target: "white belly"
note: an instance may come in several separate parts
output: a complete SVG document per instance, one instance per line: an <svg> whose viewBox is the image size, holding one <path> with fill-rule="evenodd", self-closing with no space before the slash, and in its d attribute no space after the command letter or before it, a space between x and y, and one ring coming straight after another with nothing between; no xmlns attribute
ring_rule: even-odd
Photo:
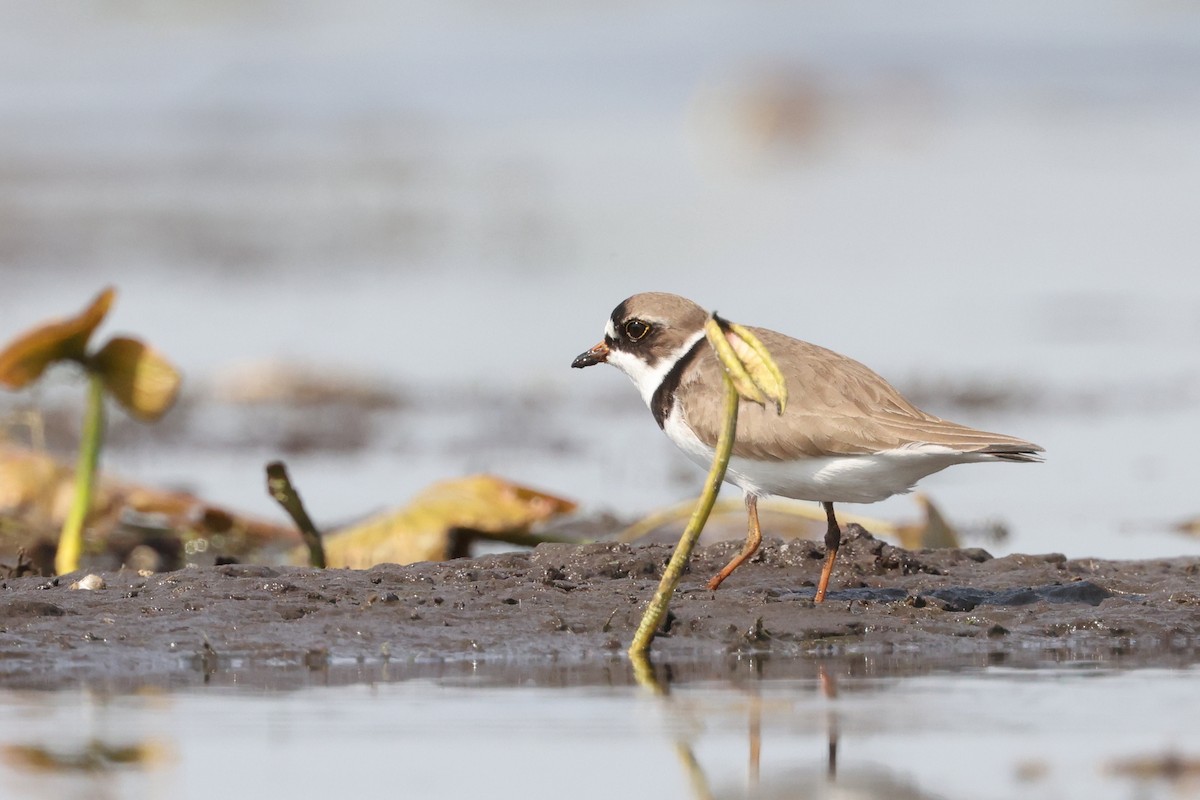
<svg viewBox="0 0 1200 800"><path fill-rule="evenodd" d="M919 445L866 455L832 456L789 461L763 461L731 457L725 480L754 495L772 495L811 501L869 503L911 491L919 480L954 464L988 459L934 445ZM711 465L714 450L700 441L682 421L682 415L676 407L666 420L663 431L694 462L706 469Z"/></svg>

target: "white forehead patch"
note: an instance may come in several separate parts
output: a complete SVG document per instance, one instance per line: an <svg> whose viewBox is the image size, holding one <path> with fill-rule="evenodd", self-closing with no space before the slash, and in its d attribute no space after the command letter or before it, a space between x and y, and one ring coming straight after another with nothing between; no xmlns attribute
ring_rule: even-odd
<svg viewBox="0 0 1200 800"><path fill-rule="evenodd" d="M614 325L611 318L606 322L605 329L605 333L607 337L614 339L616 338L616 333Z"/></svg>

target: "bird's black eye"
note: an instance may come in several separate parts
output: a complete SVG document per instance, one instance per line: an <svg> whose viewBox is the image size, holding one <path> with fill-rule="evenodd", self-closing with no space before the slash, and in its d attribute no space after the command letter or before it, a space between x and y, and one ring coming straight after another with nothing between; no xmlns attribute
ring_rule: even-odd
<svg viewBox="0 0 1200 800"><path fill-rule="evenodd" d="M650 330L651 326L647 323L639 319L632 319L625 323L624 330L629 339L636 342L644 337Z"/></svg>

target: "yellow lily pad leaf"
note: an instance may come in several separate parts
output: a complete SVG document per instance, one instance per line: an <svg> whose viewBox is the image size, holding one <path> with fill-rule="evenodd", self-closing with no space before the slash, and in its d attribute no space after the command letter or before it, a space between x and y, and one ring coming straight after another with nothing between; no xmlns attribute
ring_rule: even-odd
<svg viewBox="0 0 1200 800"><path fill-rule="evenodd" d="M86 347L92 334L106 316L115 297L115 290L107 287L79 314L70 318L46 322L20 335L0 352L0 384L10 389L20 389L39 378L52 362L67 360L83 361L86 357Z"/></svg>
<svg viewBox="0 0 1200 800"><path fill-rule="evenodd" d="M775 405L778 413L782 413L787 401L786 381L767 349L749 329L722 319L713 313L705 325L706 337L713 347L739 395L744 399L763 405L770 401Z"/></svg>
<svg viewBox="0 0 1200 800"><path fill-rule="evenodd" d="M409 563L445 560L459 555L457 546L463 530L505 541L525 533L533 524L573 511L576 503L491 475L478 475L435 483L401 509L387 512L325 537L324 546L328 566L364 569L379 563ZM298 562L303 563L307 555L298 555Z"/></svg>
<svg viewBox="0 0 1200 800"><path fill-rule="evenodd" d="M139 340L126 337L114 337L89 361L90 365L101 377L106 389L132 416L144 421L154 421L163 415L173 404L177 397L181 381L180 373L158 352Z"/></svg>
<svg viewBox="0 0 1200 800"><path fill-rule="evenodd" d="M746 367L738 357L726 336L718 318L713 314L705 324L705 333L709 343L713 347L739 395L743 398L765 406L766 399L747 371Z"/></svg>
<svg viewBox="0 0 1200 800"><path fill-rule="evenodd" d="M787 402L787 388L784 376L767 349L750 330L738 324L729 322L726 337L730 343L735 354L744 366L751 379L767 398L775 403L778 413L782 414Z"/></svg>

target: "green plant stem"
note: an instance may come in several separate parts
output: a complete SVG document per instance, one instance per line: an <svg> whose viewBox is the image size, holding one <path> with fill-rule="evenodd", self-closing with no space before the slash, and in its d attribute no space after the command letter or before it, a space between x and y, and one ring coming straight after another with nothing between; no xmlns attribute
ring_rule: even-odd
<svg viewBox="0 0 1200 800"><path fill-rule="evenodd" d="M634 659L644 658L668 608L671 597L682 576L687 563L714 505L727 468L735 437L740 396L728 374L722 371L724 387L723 426L719 435L713 459L704 488L696 507L674 551L654 596L646 608L627 653Z"/></svg>
<svg viewBox="0 0 1200 800"><path fill-rule="evenodd" d="M78 460L75 476L75 489L72 504L62 530L55 558L55 572L60 575L75 571L78 567L83 547L83 529L91 506L96 474L103 440L104 426L104 386L101 376L96 372L88 370L89 385Z"/></svg>

